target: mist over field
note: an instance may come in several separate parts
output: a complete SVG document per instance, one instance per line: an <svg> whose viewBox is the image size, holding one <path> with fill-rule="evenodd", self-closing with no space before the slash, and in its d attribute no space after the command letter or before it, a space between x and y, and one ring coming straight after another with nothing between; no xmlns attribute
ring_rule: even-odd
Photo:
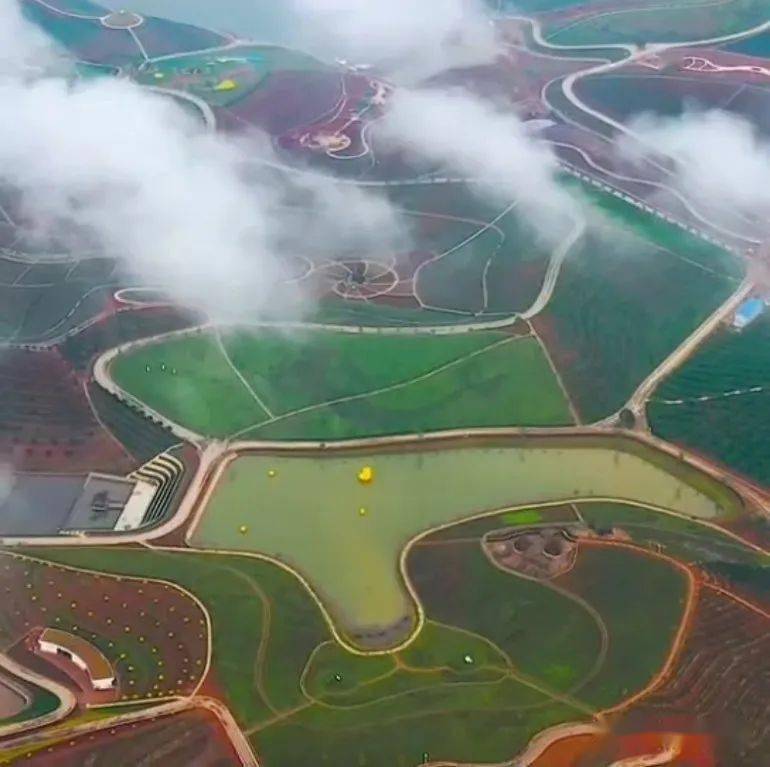
<svg viewBox="0 0 770 767"><path fill-rule="evenodd" d="M396 92L381 129L385 138L397 145L405 145L416 157L427 158L464 177L474 179L477 192L499 203L517 201L529 222L546 234L554 231L551 225L567 216L577 216L577 203L556 180L558 165L550 146L529 134L524 122L512 113L499 111L495 106L461 90L405 89Z"/></svg>
<svg viewBox="0 0 770 767"><path fill-rule="evenodd" d="M384 66L400 82L416 81L449 68L478 65L492 61L500 49L491 18L481 0L432 0L428 3L411 0L393 0L383 3L366 0L292 0L300 25L300 43L328 58L347 57L358 63L376 63Z"/></svg>
<svg viewBox="0 0 770 767"><path fill-rule="evenodd" d="M749 121L728 112L718 110L698 111L692 110L679 117L669 118L646 114L637 118L629 127L643 139L644 144L677 160L677 180L680 190L690 198L712 209L734 211L757 218L766 219L770 211L770 189L767 180L770 175L770 144ZM630 142L622 145L622 151L633 160L641 154L637 143L632 146Z"/></svg>
<svg viewBox="0 0 770 767"><path fill-rule="evenodd" d="M144 90L128 81L114 79L73 84L63 77L41 75L29 65L54 56L41 34L22 19L15 2L0 5L0 67L0 98L13 119L0 120L0 164L3 180L22 191L25 218L31 222L36 238L64 242L75 254L87 250L117 257L144 282L168 289L176 299L202 307L216 318L271 308L277 298L301 311L306 299L286 286L285 260L298 245L298 238L311 236L314 247L328 250L395 246L408 238L388 203L350 185L341 187L319 175L295 175L283 180L274 173L247 177L244 161L256 154L275 161L266 138L256 134L237 142L205 131L170 100ZM287 203L300 196L304 203L300 210Z"/></svg>
<svg viewBox="0 0 770 767"><path fill-rule="evenodd" d="M302 315L313 303L290 282L292 258L309 248L330 254L409 252L413 244L403 218L381 194L314 173L256 173L248 161L257 157L279 164L266 137L255 133L237 139L207 132L171 101L121 78L79 82L41 70L40 64L63 60L40 32L22 18L15 1L0 6L0 97L13 118L0 121L0 165L4 182L22 191L23 220L38 241L58 243L76 254L89 252L116 257L140 283L162 287L178 300L204 309L214 320L288 309ZM329 51L360 48L359 53L410 65L398 68L406 84L397 86L380 131L388 146L455 175L482 180L475 191L501 208L517 199L529 221L545 233L554 233L553 219L574 214L575 204L556 181L557 164L549 147L528 132L520 118L465 90L419 86L420 78L457 66L492 63L501 51L490 19L476 0L444 0L418 5L402 0L379 6L359 0L296 0L308 19L307 37L325 41Z"/></svg>

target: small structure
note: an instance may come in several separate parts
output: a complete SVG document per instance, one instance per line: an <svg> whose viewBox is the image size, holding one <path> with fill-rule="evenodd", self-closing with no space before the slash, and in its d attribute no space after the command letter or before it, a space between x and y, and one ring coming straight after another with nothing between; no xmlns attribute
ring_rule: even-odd
<svg viewBox="0 0 770 767"><path fill-rule="evenodd" d="M97 530L130 529L126 519L137 516L137 522L134 526L138 526L147 506L152 499L156 488L150 484L138 489L136 480L93 472L86 479L82 491L71 507L70 513L61 527L62 532L77 532ZM132 508L131 513L127 518L126 511L130 504ZM144 489L150 492L139 492Z"/></svg>
<svg viewBox="0 0 770 767"><path fill-rule="evenodd" d="M113 688L116 682L114 671L110 663L99 650L83 638L58 629L46 628L41 634L38 640L38 646L41 653L64 656L76 666L87 674L90 683L94 690L108 690Z"/></svg>
<svg viewBox="0 0 770 767"><path fill-rule="evenodd" d="M743 302L737 309L733 319L732 325L734 329L741 330L746 327L759 317L764 312L765 306L764 302L758 298L751 298Z"/></svg>

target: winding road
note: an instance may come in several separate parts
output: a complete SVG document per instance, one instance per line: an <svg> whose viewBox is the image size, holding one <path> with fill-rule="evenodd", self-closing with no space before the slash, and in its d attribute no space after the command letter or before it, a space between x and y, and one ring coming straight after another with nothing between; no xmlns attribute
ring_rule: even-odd
<svg viewBox="0 0 770 767"><path fill-rule="evenodd" d="M592 434L612 432L613 417L589 426L552 429L469 429L437 434L427 438L414 434L350 441L327 448L320 442L285 443L263 442L228 443L212 441L165 418L123 390L113 381L108 368L117 355L145 345L213 328L209 322L195 328L172 332L118 346L101 355L94 366L94 376L99 385L165 423L181 438L197 446L200 457L199 466L174 516L153 530L101 536L35 537L4 538L2 545L117 545L129 543L146 544L184 527L199 511L213 475L231 452L242 449L279 450L333 449L354 446L370 448L399 445L406 447L412 442L496 435ZM0 729L6 747L35 745L56 735L62 739L202 707L214 713L229 735L244 767L259 767L249 742L223 703L202 695L174 700L149 710L127 712L104 720L87 722L71 726L54 724L72 712L76 702L70 690L26 670L6 656L0 655L0 665L15 675L49 689L61 699L56 711L38 720ZM563 241L554 249L538 296L528 310L499 319L478 320L450 325L411 327L356 327L319 323L292 322L256 323L254 327L278 327L284 329L317 328L341 332L412 335L422 333L441 335L508 327L520 319L529 320L545 310L557 284L562 264L585 231L585 222L577 220ZM581 101L574 87L584 77L613 71L649 54L677 47L716 44L770 30L770 21L740 33L684 43L660 43L641 49L634 45L570 46L551 43L543 37L538 20L518 18L532 26L533 38L540 47L556 52L604 49L615 49L627 55L616 61L593 64L564 78L562 85L564 95L576 109L643 144L644 139L627 127ZM657 385L698 349L752 291L755 283L750 272L739 288L641 383L626 405L634 412L642 428L645 424L644 406ZM718 479L770 515L770 500L764 491L704 459L666 443L643 430L628 436L649 444ZM569 723L544 731L534 738L525 752L507 763L514 767L530 766L551 744L566 737L604 732L597 724ZM556 143L578 152L589 167L618 179L653 184L677 196L700 225L716 228L681 192L662 183L627 177L600 166L582 147ZM616 762L614 767L639 767L663 764L677 755L674 743L659 753ZM349 181L362 187L419 184L473 183L472 179L440 177L399 181ZM206 103L187 93L153 87L156 92L193 102L201 111L210 130L217 126L213 111ZM722 229L723 234L756 244L752 236ZM228 361L242 380L219 338L219 342ZM494 220L472 236L478 236L495 224ZM272 415L255 392L251 392L268 414ZM306 172L279 165L284 172ZM52 723L52 728L23 732ZM42 0L36 0L40 5L57 11ZM240 44L235 40L220 51ZM90 322L68 332L79 332Z"/></svg>

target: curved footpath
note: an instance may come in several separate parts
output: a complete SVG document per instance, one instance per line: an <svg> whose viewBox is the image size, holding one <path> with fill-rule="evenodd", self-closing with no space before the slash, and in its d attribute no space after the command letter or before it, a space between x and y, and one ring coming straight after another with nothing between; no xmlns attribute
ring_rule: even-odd
<svg viewBox="0 0 770 767"><path fill-rule="evenodd" d="M73 693L63 685L23 666L5 654L0 653L0 667L19 679L29 682L55 695L59 700L59 704L55 710L35 718L21 721L4 726L0 726L0 738L10 737L18 733L40 728L53 724L65 718L76 708L77 701ZM1 745L5 748L5 742Z"/></svg>

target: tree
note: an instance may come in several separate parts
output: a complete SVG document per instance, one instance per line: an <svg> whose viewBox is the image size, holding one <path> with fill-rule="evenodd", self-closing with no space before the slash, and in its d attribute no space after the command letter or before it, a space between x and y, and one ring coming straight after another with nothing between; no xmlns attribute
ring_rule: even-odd
<svg viewBox="0 0 770 767"><path fill-rule="evenodd" d="M632 410L625 408L621 410L619 417L619 423L622 428L630 430L634 428L636 424L636 417Z"/></svg>

